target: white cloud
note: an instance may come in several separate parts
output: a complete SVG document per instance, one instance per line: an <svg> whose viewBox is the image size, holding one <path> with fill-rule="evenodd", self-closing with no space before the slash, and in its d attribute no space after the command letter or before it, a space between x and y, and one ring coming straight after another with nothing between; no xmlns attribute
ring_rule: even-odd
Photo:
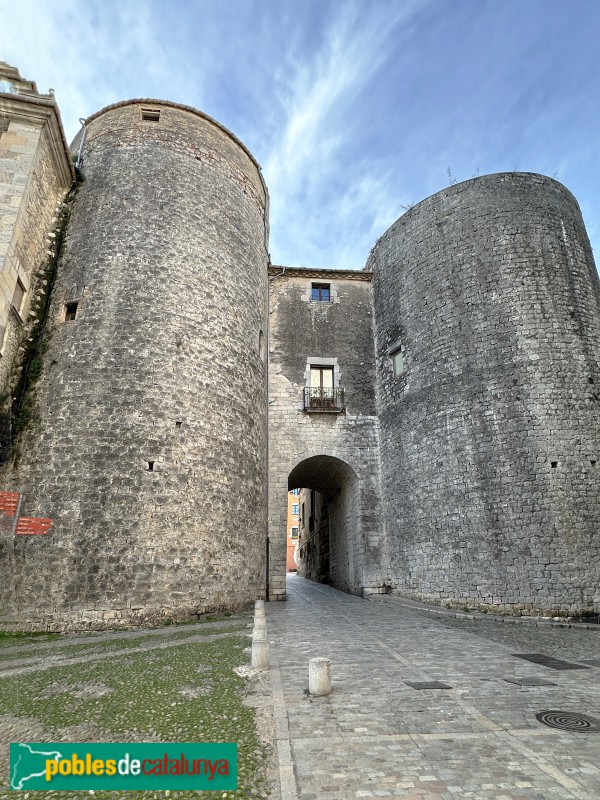
<svg viewBox="0 0 600 800"><path fill-rule="evenodd" d="M78 120L115 101L142 96L168 99L201 108L239 136L262 164L271 198L271 250L274 261L311 266L361 267L374 241L407 206L448 185L447 167L459 181L480 173L517 169L555 174L573 191L585 210L592 238L598 238L596 111L590 103L600 76L594 34L600 15L597 3L582 3L581 15L571 15L560 2L552 2L553 14L542 14L550 0L531 0L526 4L474 3L470 0L289 0L230 0L226 3L193 0L0 0L0 57L19 68L23 76L36 81L41 91L54 87L69 139L78 131Z"/></svg>
<svg viewBox="0 0 600 800"><path fill-rule="evenodd" d="M308 57L298 58L294 50L275 76L275 93L279 100L282 123L278 138L272 142L264 171L271 195L272 242L275 260L293 260L295 253L303 252L305 265L310 258L318 258L321 266L362 267L356 263L356 220L365 214L373 220L360 234L363 240L379 228L378 214L382 212L386 221L390 218L390 205L394 199L380 154L358 154L345 164L354 131L366 123L356 105L357 98L389 58L398 26L408 21L417 8L422 9L425 4L405 3L401 6L387 6L384 13L363 13L374 6L343 4L337 5L338 14L325 34L321 48ZM341 248L339 244L341 232L349 237ZM336 230L337 240L324 241ZM323 265L319 252L330 260ZM376 203L386 210L378 213ZM376 167L384 170L377 176ZM359 249L364 252L366 246L362 243Z"/></svg>

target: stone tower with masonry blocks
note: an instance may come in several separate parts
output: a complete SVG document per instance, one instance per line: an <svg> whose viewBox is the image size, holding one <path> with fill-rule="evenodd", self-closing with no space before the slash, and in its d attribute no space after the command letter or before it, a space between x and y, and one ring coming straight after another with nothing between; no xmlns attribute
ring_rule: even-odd
<svg viewBox="0 0 600 800"><path fill-rule="evenodd" d="M0 489L23 492L23 515L53 518L45 536L7 535L11 527L0 523L0 623L32 628L96 628L193 617L204 612L249 607L258 596L285 600L287 491L302 488L299 572L356 594L391 592L405 596L529 614L583 614L600 610L599 489L600 288L578 203L563 185L543 176L519 172L483 176L439 192L408 211L377 241L363 271L273 267L268 254L268 194L257 162L235 135L198 110L166 101L132 100L111 105L88 118L73 144L85 179L68 196L69 217L53 280L45 278L56 210L75 178L53 95L42 95L13 68L0 64L0 363L6 439ZM13 427L21 395L30 411L26 424ZM33 335L32 311L42 329Z"/></svg>

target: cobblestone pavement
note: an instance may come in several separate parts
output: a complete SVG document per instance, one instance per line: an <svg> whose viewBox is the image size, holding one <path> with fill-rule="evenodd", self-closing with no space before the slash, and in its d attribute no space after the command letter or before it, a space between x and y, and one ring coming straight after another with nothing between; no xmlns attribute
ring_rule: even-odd
<svg viewBox="0 0 600 800"><path fill-rule="evenodd" d="M600 630L539 626L527 620L520 623L428 615L392 597L364 600L294 576L288 578L288 602L267 604L269 638L272 643L272 681L283 800L349 800L353 798L401 797L407 799L546 800L574 798L593 800L600 798L600 733L569 732L548 727L535 718L539 711L573 712L600 718ZM320 655L331 659L332 693L324 698L308 697L308 660ZM537 653L578 662L598 660L586 669L559 670L514 657L513 653ZM452 689L413 689L406 681L443 681ZM509 678L537 678L556 685L527 687L507 682Z"/></svg>

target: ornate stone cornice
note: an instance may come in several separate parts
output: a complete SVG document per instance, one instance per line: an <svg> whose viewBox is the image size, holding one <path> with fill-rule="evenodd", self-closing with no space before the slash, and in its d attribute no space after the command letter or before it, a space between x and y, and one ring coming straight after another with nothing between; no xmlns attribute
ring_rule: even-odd
<svg viewBox="0 0 600 800"><path fill-rule="evenodd" d="M38 125L43 129L48 137L51 154L59 181L63 188L68 189L75 179L75 173L56 101L48 97L40 97L24 94L8 93L0 92L0 113L7 116L11 119L25 124Z"/></svg>

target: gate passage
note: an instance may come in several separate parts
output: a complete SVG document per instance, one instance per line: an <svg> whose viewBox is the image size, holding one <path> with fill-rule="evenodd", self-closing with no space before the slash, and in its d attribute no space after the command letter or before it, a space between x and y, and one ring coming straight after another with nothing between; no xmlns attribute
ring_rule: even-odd
<svg viewBox="0 0 600 800"><path fill-rule="evenodd" d="M13 535L42 535L47 533L52 525L52 519L46 518L19 517L19 512L21 507L23 496L21 493L0 492L0 512L3 520L9 524Z"/></svg>

